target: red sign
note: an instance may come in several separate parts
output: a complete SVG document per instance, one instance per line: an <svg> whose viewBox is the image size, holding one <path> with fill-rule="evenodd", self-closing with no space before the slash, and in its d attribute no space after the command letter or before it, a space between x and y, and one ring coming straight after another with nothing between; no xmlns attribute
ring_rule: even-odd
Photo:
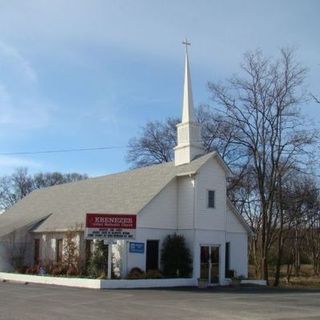
<svg viewBox="0 0 320 320"><path fill-rule="evenodd" d="M86 239L125 239L129 240L135 238L136 226L136 215L132 214L111 214L91 213L87 213L86 218L86 231L85 233Z"/></svg>
<svg viewBox="0 0 320 320"><path fill-rule="evenodd" d="M128 229L136 229L136 215L120 214L107 214L91 213L87 213L86 218L86 227L89 228L107 228Z"/></svg>

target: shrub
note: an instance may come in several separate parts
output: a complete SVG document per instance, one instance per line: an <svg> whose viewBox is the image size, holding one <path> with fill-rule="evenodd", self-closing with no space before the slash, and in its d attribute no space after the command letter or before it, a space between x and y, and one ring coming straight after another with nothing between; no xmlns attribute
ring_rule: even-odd
<svg viewBox="0 0 320 320"><path fill-rule="evenodd" d="M59 276L65 274L66 272L65 268L62 266L64 265L58 264L52 268L51 274L54 276Z"/></svg>
<svg viewBox="0 0 320 320"><path fill-rule="evenodd" d="M127 276L127 279L145 279L146 277L146 275L144 271L137 267L135 267L131 269Z"/></svg>
<svg viewBox="0 0 320 320"><path fill-rule="evenodd" d="M19 273L20 273L20 271L24 266L24 259L23 255L16 255L11 258L12 265L15 271Z"/></svg>
<svg viewBox="0 0 320 320"><path fill-rule="evenodd" d="M159 279L163 278L163 276L161 272L157 269L153 269L155 270L148 270L145 276L146 279Z"/></svg>
<svg viewBox="0 0 320 320"><path fill-rule="evenodd" d="M55 266L52 261L46 261L44 264L44 268L47 274L51 275L53 270L55 267Z"/></svg>
<svg viewBox="0 0 320 320"><path fill-rule="evenodd" d="M101 272L99 276L98 275L97 279L107 279L107 275L104 271L102 272Z"/></svg>
<svg viewBox="0 0 320 320"><path fill-rule="evenodd" d="M227 270L225 276L227 277L225 278L230 278L230 279L235 277L235 271L230 269L231 270Z"/></svg>
<svg viewBox="0 0 320 320"><path fill-rule="evenodd" d="M78 233L77 227L73 229L69 229L65 234L64 240L63 242L64 246L63 251L63 262L66 266L68 270L71 266L73 266L78 269L79 269L79 262L80 260L76 238L76 237Z"/></svg>
<svg viewBox="0 0 320 320"><path fill-rule="evenodd" d="M108 263L108 246L104 245L103 241L98 241L95 245L94 251L90 259L88 264L87 271L88 276L93 278L97 278L102 276L102 274L106 274Z"/></svg>
<svg viewBox="0 0 320 320"><path fill-rule="evenodd" d="M39 272L39 270L40 266L38 265L34 265L29 267L28 267L25 272L27 274L38 274Z"/></svg>
<svg viewBox="0 0 320 320"><path fill-rule="evenodd" d="M15 269L17 270L14 270L18 273L25 274L28 268L28 266L24 266L26 265L22 266L21 266Z"/></svg>
<svg viewBox="0 0 320 320"><path fill-rule="evenodd" d="M185 238L181 235L173 234L174 235L169 235L165 238L161 252L161 261L163 268L163 272L164 276L169 277L190 277L192 270L192 260L191 256L190 251L187 247L185 242Z"/></svg>
<svg viewBox="0 0 320 320"><path fill-rule="evenodd" d="M65 273L69 276L76 276L80 274L80 273L77 267L73 265L70 265L67 270L67 273Z"/></svg>

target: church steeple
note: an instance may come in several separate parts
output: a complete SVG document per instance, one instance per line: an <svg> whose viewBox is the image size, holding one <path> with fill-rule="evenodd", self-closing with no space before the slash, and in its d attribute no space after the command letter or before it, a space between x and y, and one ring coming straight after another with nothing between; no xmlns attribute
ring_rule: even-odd
<svg viewBox="0 0 320 320"><path fill-rule="evenodd" d="M201 130L200 126L196 121L194 111L192 92L189 62L188 53L188 46L191 45L186 39L183 43L186 47L185 58L184 91L183 94L182 117L182 121L177 126L177 145L174 149L175 157L175 165L177 166L183 164L189 163L197 156L203 154L203 150L201 144Z"/></svg>
<svg viewBox="0 0 320 320"><path fill-rule="evenodd" d="M192 92L192 88L191 83L189 62L188 55L188 45L192 45L186 40L182 43L186 45L185 58L185 64L184 85L183 100L182 121L183 122L187 122L194 121L194 112Z"/></svg>

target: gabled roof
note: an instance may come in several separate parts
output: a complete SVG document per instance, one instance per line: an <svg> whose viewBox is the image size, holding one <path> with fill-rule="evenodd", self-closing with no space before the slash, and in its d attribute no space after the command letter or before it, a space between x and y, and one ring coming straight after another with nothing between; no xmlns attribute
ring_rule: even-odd
<svg viewBox="0 0 320 320"><path fill-rule="evenodd" d="M50 187L34 191L17 203L6 212L0 216L0 237L39 220L46 219L39 225L33 231L38 232L61 231L78 226L83 226L86 213L91 212L100 213L137 213L143 209L169 182L177 176L186 175L192 173L196 173L210 158L219 157L215 151L200 157L185 165L175 166L173 162L166 163L99 177Z"/></svg>

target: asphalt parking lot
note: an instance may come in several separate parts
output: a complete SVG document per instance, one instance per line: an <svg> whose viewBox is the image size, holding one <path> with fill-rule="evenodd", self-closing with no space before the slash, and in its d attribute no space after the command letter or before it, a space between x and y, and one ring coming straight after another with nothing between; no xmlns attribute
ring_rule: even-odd
<svg viewBox="0 0 320 320"><path fill-rule="evenodd" d="M49 320L71 319L83 320L98 319L197 319L213 319L217 320L224 319L232 320L253 319L298 319L311 320L320 319L320 290L297 290L245 288L237 289L221 288L203 289L168 289L146 290L111 290L99 291L87 289L78 289L53 286L29 285L5 282L0 284L0 319L10 320L33 319Z"/></svg>

